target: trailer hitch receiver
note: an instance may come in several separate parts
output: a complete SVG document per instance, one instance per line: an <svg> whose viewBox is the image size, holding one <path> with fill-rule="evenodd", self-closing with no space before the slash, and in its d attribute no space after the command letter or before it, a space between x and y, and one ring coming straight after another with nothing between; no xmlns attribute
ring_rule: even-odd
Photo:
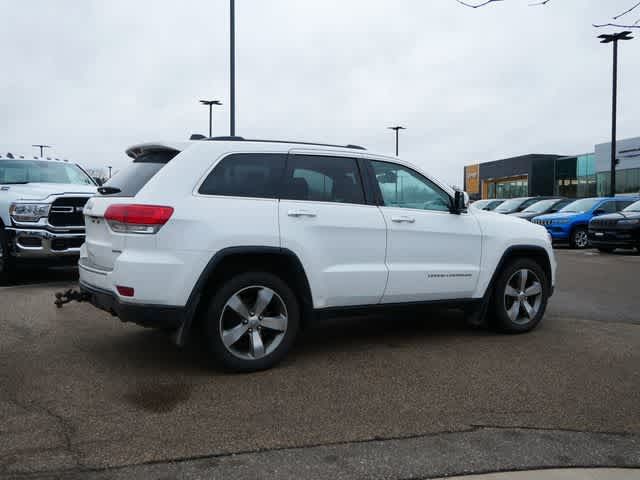
<svg viewBox="0 0 640 480"><path fill-rule="evenodd" d="M55 293L55 304L57 308L61 308L65 304L70 302L75 301L81 302L88 301L90 296L88 293L79 290L69 289L63 292L59 292Z"/></svg>

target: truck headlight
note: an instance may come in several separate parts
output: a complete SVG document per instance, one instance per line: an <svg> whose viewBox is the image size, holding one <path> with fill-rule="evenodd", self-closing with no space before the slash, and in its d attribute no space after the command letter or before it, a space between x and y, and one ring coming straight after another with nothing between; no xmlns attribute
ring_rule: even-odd
<svg viewBox="0 0 640 480"><path fill-rule="evenodd" d="M36 203L12 203L10 209L10 214L13 220L20 222L35 222L44 217L48 216L50 208L50 204Z"/></svg>

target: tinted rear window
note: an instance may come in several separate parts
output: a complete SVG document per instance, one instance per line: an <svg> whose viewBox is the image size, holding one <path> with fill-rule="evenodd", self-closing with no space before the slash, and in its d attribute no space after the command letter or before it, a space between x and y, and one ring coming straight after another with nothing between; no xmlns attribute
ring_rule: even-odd
<svg viewBox="0 0 640 480"><path fill-rule="evenodd" d="M206 195L217 195L259 198L276 198L284 167L286 155L274 153L245 153L241 154L231 154L220 161L199 188L199 193Z"/></svg>
<svg viewBox="0 0 640 480"><path fill-rule="evenodd" d="M150 152L138 157L130 164L116 174L104 184L104 187L112 187L121 191L106 195L117 197L133 197L150 181L152 177L166 165L170 160L176 156L179 152L175 151L160 151L156 152Z"/></svg>

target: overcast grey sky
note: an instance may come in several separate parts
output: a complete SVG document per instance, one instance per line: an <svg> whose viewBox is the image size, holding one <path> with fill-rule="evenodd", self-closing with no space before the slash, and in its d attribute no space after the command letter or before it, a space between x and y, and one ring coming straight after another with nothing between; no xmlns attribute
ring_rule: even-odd
<svg viewBox="0 0 640 480"><path fill-rule="evenodd" d="M606 21L632 4L631 0L553 0L545 7L530 7L527 0L510 0L473 10L448 0L237 0L237 134L248 137L293 139L345 144L354 142L380 153L393 153L393 133L385 127L399 123L409 128L401 134L400 155L451 183L462 184L462 165L527 153L584 153L608 139L610 128L611 47L598 44L592 22ZM201 98L219 98L226 104L214 112L214 134L228 134L228 0L137 1L125 0L0 0L2 26L0 90L0 152L35 153L32 143L54 144L52 155L68 158L90 167L122 166L128 161L123 151L131 144L158 139L186 139L193 132L207 133L207 110L196 102ZM621 44L619 138L640 135L640 39Z"/></svg>

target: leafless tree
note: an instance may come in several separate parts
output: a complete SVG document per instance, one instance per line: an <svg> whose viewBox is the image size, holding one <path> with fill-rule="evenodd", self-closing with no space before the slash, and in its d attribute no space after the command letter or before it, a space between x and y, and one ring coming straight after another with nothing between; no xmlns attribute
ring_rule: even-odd
<svg viewBox="0 0 640 480"><path fill-rule="evenodd" d="M638 1L622 12L612 17L612 21L607 23L593 24L593 26L598 28L605 27L632 28L640 28L640 17L633 21L627 19L631 18L630 14L635 11L640 11L640 1ZM471 8L480 8L494 3L506 1L504 0L483 0L474 2L462 0L455 0L462 5ZM528 3L529 6L540 6L548 4L552 0L539 0Z"/></svg>

